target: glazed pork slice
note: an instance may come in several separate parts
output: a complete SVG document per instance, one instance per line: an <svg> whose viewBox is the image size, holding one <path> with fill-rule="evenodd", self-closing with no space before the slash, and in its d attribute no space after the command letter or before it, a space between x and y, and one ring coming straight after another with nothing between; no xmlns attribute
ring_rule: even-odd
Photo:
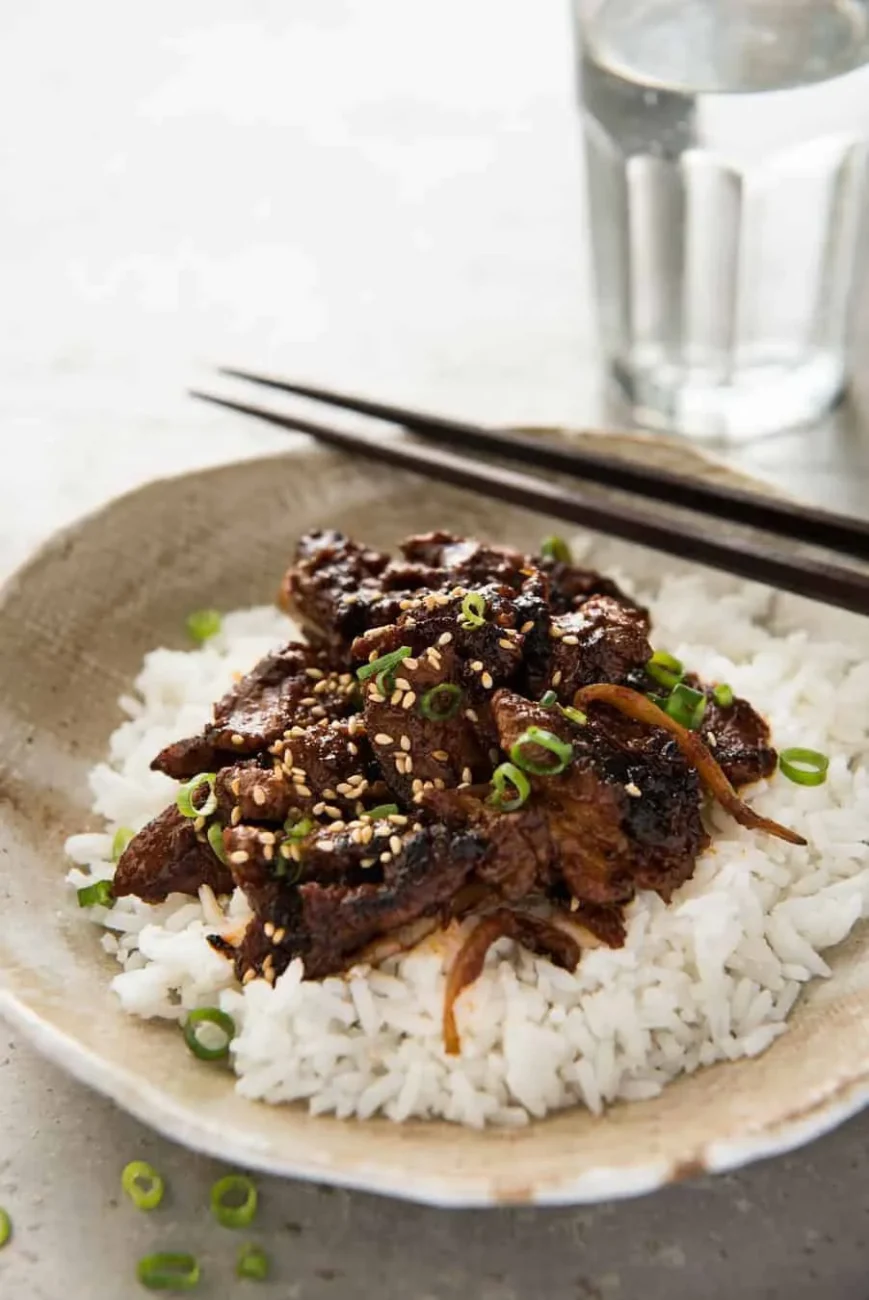
<svg viewBox="0 0 869 1300"><path fill-rule="evenodd" d="M203 884L209 885L217 895L232 892L233 882L229 870L223 866L207 841L204 831L197 829L193 820L184 816L173 804L145 826L130 842L119 859L113 883L114 897L134 895L151 904L162 902L171 893L195 895Z"/></svg>
<svg viewBox="0 0 869 1300"><path fill-rule="evenodd" d="M260 975L272 982L296 956L302 959L306 978L318 978L343 970L370 941L422 916L449 915L454 900L471 873L483 849L476 835L465 832L453 835L444 826L412 823L405 817L403 825L386 819L374 823L367 821L335 831L325 827L299 843L291 843L279 835L241 826L225 832L225 842L235 879L245 891L255 914L233 956L239 977L245 981Z"/></svg>
<svg viewBox="0 0 869 1300"><path fill-rule="evenodd" d="M279 740L294 725L306 726L322 720L347 716L353 709L357 693L355 679L350 672L334 667L329 655L308 645L293 642L265 657L216 704L212 721L200 736L182 740L165 748L152 762L151 767L179 780L184 780L204 771L213 771L236 762L242 757L260 754Z"/></svg>

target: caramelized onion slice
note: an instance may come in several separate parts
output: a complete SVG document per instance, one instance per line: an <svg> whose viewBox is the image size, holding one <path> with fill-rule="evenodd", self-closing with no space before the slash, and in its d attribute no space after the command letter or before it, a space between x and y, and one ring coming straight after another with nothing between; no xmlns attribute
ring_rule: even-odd
<svg viewBox="0 0 869 1300"><path fill-rule="evenodd" d="M582 688L576 692L574 704L583 709L594 702L607 704L638 721L667 730L675 739L686 759L696 770L707 789L738 823L748 828L759 830L796 845L804 845L808 842L801 836L771 819L760 816L742 801L713 755L696 732L688 730L668 715L644 695L627 687L605 683L601 683Z"/></svg>
<svg viewBox="0 0 869 1300"><path fill-rule="evenodd" d="M483 917L465 941L455 959L447 977L443 1015L443 1037L445 1052L456 1056L461 1050L454 1008L459 995L480 976L489 948L501 938L507 935L566 969L575 970L581 955L581 948L573 937L558 927L531 915L512 912L506 909L500 909Z"/></svg>

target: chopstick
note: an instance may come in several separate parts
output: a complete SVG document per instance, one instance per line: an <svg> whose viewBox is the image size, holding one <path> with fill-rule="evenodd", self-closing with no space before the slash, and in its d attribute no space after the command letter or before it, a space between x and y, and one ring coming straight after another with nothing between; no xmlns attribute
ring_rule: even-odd
<svg viewBox="0 0 869 1300"><path fill-rule="evenodd" d="M869 576L810 556L796 559L762 540L734 536L722 541L705 533L697 519L664 519L650 513L640 505L602 499L501 466L483 463L437 448L400 440L373 441L365 436L199 390L190 390L190 396L285 429L306 433L319 442L373 461L415 472L584 527L829 604L863 614L869 613Z"/></svg>
<svg viewBox="0 0 869 1300"><path fill-rule="evenodd" d="M723 485L700 482L692 477L580 447L561 445L546 440L493 429L307 385L233 367L220 367L218 373L404 426L422 438L465 451L474 450L532 466L570 474L584 480L740 524L861 559L869 559L869 522Z"/></svg>

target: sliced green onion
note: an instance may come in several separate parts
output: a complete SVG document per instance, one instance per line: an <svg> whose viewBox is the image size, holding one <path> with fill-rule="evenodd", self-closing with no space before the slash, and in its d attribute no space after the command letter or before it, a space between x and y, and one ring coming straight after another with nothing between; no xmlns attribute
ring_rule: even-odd
<svg viewBox="0 0 869 1300"><path fill-rule="evenodd" d="M455 716L460 707L463 694L462 690L459 686L449 683L441 683L426 691L420 700L419 711L422 716L430 720L439 721L446 721Z"/></svg>
<svg viewBox="0 0 869 1300"><path fill-rule="evenodd" d="M356 675L359 682L364 682L373 676L388 672L396 667L403 660L411 655L411 646L402 646L396 650L383 655L357 669Z"/></svg>
<svg viewBox="0 0 869 1300"><path fill-rule="evenodd" d="M829 757L821 752L806 748L792 747L781 752L779 759L780 771L792 782L806 786L815 786L825 783L830 762Z"/></svg>
<svg viewBox="0 0 869 1300"><path fill-rule="evenodd" d="M675 685L671 694L663 706L665 712L675 721L689 730L696 730L699 726L705 713L707 702L705 694L690 687L680 682Z"/></svg>
<svg viewBox="0 0 869 1300"><path fill-rule="evenodd" d="M239 1278L262 1281L267 1279L269 1271L269 1258L261 1247L250 1243L241 1247L237 1258L236 1273Z"/></svg>
<svg viewBox="0 0 869 1300"><path fill-rule="evenodd" d="M525 771L538 775L555 775L565 770L573 755L573 747L571 743L563 741L552 732L536 726L531 726L524 731L510 749L510 757L515 764ZM525 753L526 746L536 746L548 751L555 759L555 763L542 763L535 760Z"/></svg>
<svg viewBox="0 0 869 1300"><path fill-rule="evenodd" d="M188 1013L183 1026L183 1037L191 1052L201 1060L210 1061L228 1057L230 1043L236 1032L235 1022L229 1015L214 1006L194 1010ZM201 1041L198 1031L204 1025L215 1025L222 1033L224 1041L213 1047L208 1047Z"/></svg>
<svg viewBox="0 0 869 1300"><path fill-rule="evenodd" d="M289 818L285 824L284 828L287 838L293 841L298 841L305 838L314 828L314 821L309 817L303 816L294 821Z"/></svg>
<svg viewBox="0 0 869 1300"><path fill-rule="evenodd" d="M164 1192L164 1182L159 1173L148 1163L141 1161L134 1161L127 1164L122 1171L121 1181L123 1190L138 1209L148 1211L155 1209L161 1203Z"/></svg>
<svg viewBox="0 0 869 1300"><path fill-rule="evenodd" d="M560 712L566 717L577 725L582 726L586 725L588 720L586 714L573 706L559 706Z"/></svg>
<svg viewBox="0 0 869 1300"><path fill-rule="evenodd" d="M217 804L217 796L215 791L216 773L199 773L179 789L176 795L176 805L184 817L191 818L206 817L215 811ZM203 804L196 806L193 801L193 796L208 786L208 793Z"/></svg>
<svg viewBox="0 0 869 1300"><path fill-rule="evenodd" d="M539 702L540 707L547 709L553 708L557 703L558 698L557 694L554 690L550 689L544 693Z"/></svg>
<svg viewBox="0 0 869 1300"><path fill-rule="evenodd" d="M124 851L136 834L130 827L120 827L115 833L112 844L111 859L113 863L117 863Z"/></svg>
<svg viewBox="0 0 869 1300"><path fill-rule="evenodd" d="M188 1253L161 1252L144 1257L138 1262L136 1272L139 1282L148 1289L180 1292L193 1290L197 1287L200 1279L200 1267L195 1257Z"/></svg>
<svg viewBox="0 0 869 1300"><path fill-rule="evenodd" d="M209 827L206 834L207 840L215 855L223 865L228 865L228 858L224 844L222 823L214 822Z"/></svg>
<svg viewBox="0 0 869 1300"><path fill-rule="evenodd" d="M668 689L674 688L684 675L684 666L679 659L665 651L655 651L646 664L646 672L655 680Z"/></svg>
<svg viewBox="0 0 869 1300"><path fill-rule="evenodd" d="M551 561L570 564L572 557L570 549L564 538L556 535L552 535L545 538L541 544L540 552L542 557Z"/></svg>
<svg viewBox="0 0 869 1300"><path fill-rule="evenodd" d="M727 684L718 684L713 688L712 693L714 699L718 705L724 708L728 708L734 703L734 693L731 687Z"/></svg>
<svg viewBox="0 0 869 1300"><path fill-rule="evenodd" d="M4 1209L0 1208L0 1250L10 1241L12 1234L12 1223L9 1215Z"/></svg>
<svg viewBox="0 0 869 1300"><path fill-rule="evenodd" d="M489 799L489 803L506 812L514 811L523 805L530 795L530 784L524 773L512 763L505 762L494 770L491 780L493 792ZM507 793L508 785L515 790L515 797L509 797Z"/></svg>
<svg viewBox="0 0 869 1300"><path fill-rule="evenodd" d="M385 819L400 812L397 804L389 804L379 805L363 814L373 820Z"/></svg>
<svg viewBox="0 0 869 1300"><path fill-rule="evenodd" d="M213 609L203 609L191 613L186 620L186 628L192 640L198 644L202 644L220 632L222 623L220 612Z"/></svg>
<svg viewBox="0 0 869 1300"><path fill-rule="evenodd" d="M487 607L485 597L480 592L468 592L462 600L461 611L459 621L462 627L469 630L481 627L486 622L485 615Z"/></svg>
<svg viewBox="0 0 869 1300"><path fill-rule="evenodd" d="M78 889L77 893L78 905L83 908L97 905L101 906L110 907L114 900L111 880L100 880L88 886Z"/></svg>
<svg viewBox="0 0 869 1300"><path fill-rule="evenodd" d="M221 1225L230 1228L248 1227L255 1217L258 1199L256 1186L250 1178L244 1175L229 1175L217 1181L211 1189L210 1202L213 1215Z"/></svg>

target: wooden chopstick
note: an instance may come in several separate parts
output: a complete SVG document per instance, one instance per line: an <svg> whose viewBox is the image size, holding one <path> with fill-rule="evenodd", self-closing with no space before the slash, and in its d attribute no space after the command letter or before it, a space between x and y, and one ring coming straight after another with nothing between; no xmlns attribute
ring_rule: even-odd
<svg viewBox="0 0 869 1300"><path fill-rule="evenodd" d="M725 485L704 483L683 475L584 448L557 444L544 439L504 432L350 395L331 391L233 367L219 367L219 373L404 426L421 437L465 451L474 450L543 469L567 473L593 483L616 488L659 501L858 558L869 559L869 523L813 507L765 497Z"/></svg>
<svg viewBox="0 0 869 1300"><path fill-rule="evenodd" d="M421 473L429 478L445 482L610 535L861 614L869 614L869 576L811 557L795 559L765 542L734 536L725 541L706 535L694 519L663 519L644 510L641 505L600 499L502 466L481 463L440 449L401 440L374 441L358 433L331 427L199 390L190 390L190 396L286 429L306 433L318 441L370 460Z"/></svg>

